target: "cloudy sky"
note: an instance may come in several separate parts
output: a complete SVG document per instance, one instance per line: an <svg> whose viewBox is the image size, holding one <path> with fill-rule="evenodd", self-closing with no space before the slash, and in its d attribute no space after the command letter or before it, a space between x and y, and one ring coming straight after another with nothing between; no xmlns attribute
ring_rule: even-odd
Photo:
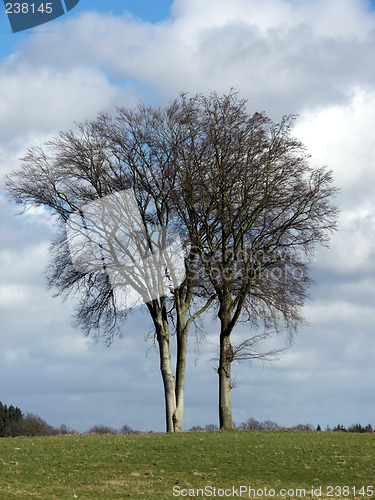
<svg viewBox="0 0 375 500"><path fill-rule="evenodd" d="M304 312L309 325L298 332L294 345L282 359L270 365L254 361L233 366L237 386L232 394L234 420L239 423L250 417L273 420L286 427L305 422L317 426L375 422L374 382L375 378L375 134L375 3L368 0L105 0L80 0L78 7L59 19L29 31L12 34L2 2L0 6L0 180L19 165L19 159L30 145L40 145L60 130L67 130L77 121L94 118L100 111L135 105L140 99L150 104L165 104L181 92L227 92L233 86L249 101L249 111L264 111L276 121L286 114L299 113L294 133L308 146L313 166L328 165L334 171L335 181L342 191L337 201L341 209L339 230L332 239L330 249L318 249L311 269L315 282ZM152 328L148 315L138 309L123 327L123 336L110 347L86 337L72 327L72 302L63 303L46 288L44 274L48 258L48 243L55 229L44 212L34 212L21 216L0 190L0 400L41 416L55 427L63 423L81 432L96 424L160 431L164 429L163 393L156 349L147 337ZM189 343L184 429L217 422L217 375L214 369L218 326L210 317L205 320L206 339L198 341L192 333ZM239 329L236 334L239 339L246 331Z"/></svg>

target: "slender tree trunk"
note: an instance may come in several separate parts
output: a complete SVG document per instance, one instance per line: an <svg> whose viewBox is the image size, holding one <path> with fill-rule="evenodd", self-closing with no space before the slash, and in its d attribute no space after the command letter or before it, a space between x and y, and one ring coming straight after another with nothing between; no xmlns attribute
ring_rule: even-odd
<svg viewBox="0 0 375 500"><path fill-rule="evenodd" d="M159 345L160 367L163 382L165 398L166 422L166 432L170 433L174 431L174 417L176 410L175 380L172 372L169 345L169 339L165 331L162 330L157 333L157 340Z"/></svg>
<svg viewBox="0 0 375 500"><path fill-rule="evenodd" d="M169 342L169 328L165 313L165 307L149 303L149 309L153 318L159 350L160 366L164 388L166 419L166 433L181 432L184 404L185 375L186 365L187 341L189 328L185 324L187 307L181 307L178 311L178 316L176 333L177 341L176 378L174 377L172 369Z"/></svg>
<svg viewBox="0 0 375 500"><path fill-rule="evenodd" d="M230 336L223 333L220 337L220 355L218 372L219 378L219 417L220 429L233 429L233 422L231 406L231 364L233 360L233 349L230 340Z"/></svg>
<svg viewBox="0 0 375 500"><path fill-rule="evenodd" d="M173 417L174 429L175 432L180 432L181 430L184 407L185 374L186 366L187 338L187 334L184 328L182 332L177 332L177 349L176 372L175 399L176 397L176 409Z"/></svg>
<svg viewBox="0 0 375 500"><path fill-rule="evenodd" d="M161 306L155 301L147 304L150 312L152 316L155 328L157 341L159 346L160 369L162 377L164 390L165 400L166 422L166 432L169 433L174 432L174 426L173 419L176 409L175 378L173 375L171 364L171 358L169 346L169 330L168 323L166 319L165 309L165 305L163 302Z"/></svg>
<svg viewBox="0 0 375 500"><path fill-rule="evenodd" d="M218 372L219 378L219 419L220 429L233 429L233 422L231 406L231 365L234 359L233 350L230 340L231 328L230 329L231 306L231 297L228 289L224 289L224 292L221 298L221 302L218 315L221 323L220 340L220 352Z"/></svg>

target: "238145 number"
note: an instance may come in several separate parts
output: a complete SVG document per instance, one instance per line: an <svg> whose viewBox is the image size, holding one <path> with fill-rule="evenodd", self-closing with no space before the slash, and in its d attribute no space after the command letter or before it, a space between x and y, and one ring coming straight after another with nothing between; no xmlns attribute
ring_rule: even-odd
<svg viewBox="0 0 375 500"><path fill-rule="evenodd" d="M31 4L25 3L6 3L6 14L28 14L41 13L52 14L52 2L47 3L41 3L38 7L38 4L32 3Z"/></svg>
<svg viewBox="0 0 375 500"><path fill-rule="evenodd" d="M367 497L372 497L374 493L374 489L373 486L366 486L368 487L363 486L359 488L346 486L330 486L332 485L328 486L327 485L326 494L327 497L333 497L340 498L359 495L359 496L364 497L369 496Z"/></svg>

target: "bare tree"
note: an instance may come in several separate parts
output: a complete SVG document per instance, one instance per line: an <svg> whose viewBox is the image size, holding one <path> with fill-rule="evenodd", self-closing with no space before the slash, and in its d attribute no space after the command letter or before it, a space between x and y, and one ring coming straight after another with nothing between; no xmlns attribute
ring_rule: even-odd
<svg viewBox="0 0 375 500"><path fill-rule="evenodd" d="M165 391L167 431L180 431L183 411L187 339L190 327L197 317L211 307L215 308L220 322L219 389L219 415L221 428L233 428L230 397L232 363L235 359L264 358L278 353L277 348L267 352L256 351L257 342L285 329L291 337L303 320L301 313L309 282L307 257L317 244L327 244L329 232L335 229L337 211L330 201L335 192L330 171L309 167L307 154L302 144L290 136L294 117L286 117L277 125L263 114L248 115L245 102L232 92L224 97L198 95L190 100L184 95L164 108L157 109L140 105L136 110L118 109L115 117L102 113L95 121L78 124L75 130L60 134L43 148L31 149L23 160L23 167L8 178L7 187L14 200L23 205L43 205L59 220L59 235L52 247L48 281L62 297L75 293L78 299L75 322L88 334L104 335L110 344L128 310L120 305L129 299L128 287L135 292L127 308L144 301L152 319L160 355L160 367ZM239 321L260 329L236 346L232 346L231 335ZM183 258L185 277L179 275L178 245L173 247L173 235L177 235L185 252ZM177 351L175 376L172 369L169 345L172 333L176 333ZM171 247L177 249L176 257L163 250ZM129 190L133 201L121 195ZM94 236L87 240L89 229Z"/></svg>
<svg viewBox="0 0 375 500"><path fill-rule="evenodd" d="M193 321L210 306L213 297L204 297L196 302L195 295L199 296L196 259L183 240L181 246L185 251L182 264L190 269L185 277L177 276L175 271L181 271L181 266L173 266L173 241L168 243L168 235L185 235L173 217L171 199L175 144L181 140L180 107L176 102L164 109L147 108L141 105L134 111L120 109L114 118L102 113L95 121L78 124L74 131L62 132L42 148L31 148L23 159L23 167L8 177L6 184L8 191L16 202L24 206L45 206L58 223L58 235L51 248L51 256L48 272L49 285L57 289L57 295L64 297L74 294L77 304L75 315L76 325L82 328L86 334L103 335L109 345L120 330L129 310L144 302L151 316L159 349L160 367L164 387L166 411L166 428L169 433L181 430L183 412L187 337ZM173 374L169 344L171 323L177 339L176 376ZM129 288L134 292L129 302Z"/></svg>
<svg viewBox="0 0 375 500"><path fill-rule="evenodd" d="M180 166L174 190L176 208L189 233L192 247L198 256L208 282L206 286L215 297L220 324L219 395L219 416L221 428L233 428L230 394L231 384L231 367L232 361L274 354L278 352L258 353L253 344L274 332L286 330L291 338L299 325L304 321L301 312L310 282L308 260L316 244L327 245L330 232L336 229L337 210L331 201L337 190L332 186L332 174L324 168L314 168L309 165L309 157L302 143L290 135L295 117L286 115L278 125L262 114L248 115L245 102L234 92L222 97L212 94L207 97L199 95L190 100L183 96L185 126L189 129L189 134L179 148ZM231 334L239 321L261 328L262 332L233 347L231 341Z"/></svg>

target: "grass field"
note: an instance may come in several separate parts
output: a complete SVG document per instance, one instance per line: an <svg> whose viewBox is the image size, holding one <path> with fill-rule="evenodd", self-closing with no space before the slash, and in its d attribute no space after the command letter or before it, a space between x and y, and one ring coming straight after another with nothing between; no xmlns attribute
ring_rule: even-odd
<svg viewBox="0 0 375 500"><path fill-rule="evenodd" d="M234 432L186 433L175 435L148 434L112 435L74 435L27 438L0 438L0 499L92 499L114 499L221 498L247 498L374 498L371 487L375 485L375 434L362 434L323 432L256 432L232 431ZM289 495L282 489L291 490Z"/></svg>

